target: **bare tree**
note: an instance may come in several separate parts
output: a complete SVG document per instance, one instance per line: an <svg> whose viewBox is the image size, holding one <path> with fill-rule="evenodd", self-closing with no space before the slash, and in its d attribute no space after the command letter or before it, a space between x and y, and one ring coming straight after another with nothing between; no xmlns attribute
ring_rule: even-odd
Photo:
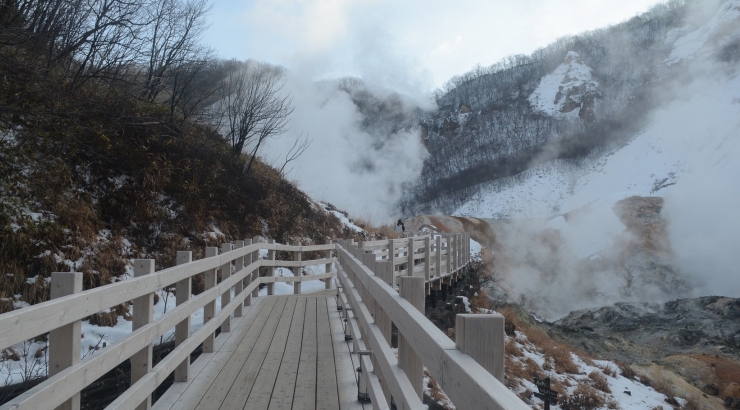
<svg viewBox="0 0 740 410"><path fill-rule="evenodd" d="M286 152L284 157L283 162L279 170L280 174L284 176L292 171L291 167L286 173L285 170L289 163L293 162L305 152L308 148L312 142L312 141L307 134L300 133L295 139L290 149Z"/></svg>
<svg viewBox="0 0 740 410"><path fill-rule="evenodd" d="M186 65L202 53L202 48L199 44L201 34L207 27L205 17L210 9L207 0L157 0L151 6L149 12L151 22L146 33L145 40L148 45L146 76L144 87L143 96L148 99L153 101L168 85L166 80L170 70L181 65Z"/></svg>
<svg viewBox="0 0 740 410"><path fill-rule="evenodd" d="M223 65L211 57L209 50L203 50L199 57L173 68L170 73L170 83L168 103L171 121L176 115L185 120L196 119L206 113L207 107L216 103L219 98L218 92L223 73Z"/></svg>
<svg viewBox="0 0 740 410"><path fill-rule="evenodd" d="M267 138L280 135L288 130L288 118L293 111L292 98L289 94L283 96L281 92L285 84L282 68L256 63L240 64L234 61L226 63L229 68L221 87L221 99L216 108L221 117L220 125L224 132L227 140L231 143L234 155L238 156L244 152L250 157L244 173L248 173L259 150Z"/></svg>

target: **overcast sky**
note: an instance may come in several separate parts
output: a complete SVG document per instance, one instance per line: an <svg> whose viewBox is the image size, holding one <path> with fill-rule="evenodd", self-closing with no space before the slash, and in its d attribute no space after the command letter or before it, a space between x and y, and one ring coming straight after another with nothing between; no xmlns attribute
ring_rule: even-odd
<svg viewBox="0 0 740 410"><path fill-rule="evenodd" d="M220 57L259 60L301 71L316 80L352 74L402 92L428 92L441 85L454 75L464 73L478 64L489 66L507 55L528 54L560 37L618 23L647 10L659 1L651 0L417 0L215 0L210 16L211 26L203 38L205 42L215 48Z"/></svg>

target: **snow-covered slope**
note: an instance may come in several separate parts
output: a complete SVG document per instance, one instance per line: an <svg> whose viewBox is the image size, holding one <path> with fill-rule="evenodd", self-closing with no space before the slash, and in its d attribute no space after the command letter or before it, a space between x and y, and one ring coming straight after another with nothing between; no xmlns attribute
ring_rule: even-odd
<svg viewBox="0 0 740 410"><path fill-rule="evenodd" d="M670 65L677 63L683 60L701 57L707 57L732 41L738 41L740 30L740 0L731 0L723 3L711 19L705 24L697 28L688 25L682 29L677 29L675 35L680 37L675 41L673 50L666 62Z"/></svg>
<svg viewBox="0 0 740 410"><path fill-rule="evenodd" d="M701 28L684 33L676 39L674 53L689 57L680 63L687 76L680 81L664 81L652 91L663 104L651 113L647 126L621 146L614 146L602 155L584 159L580 163L553 161L534 167L516 176L482 185L479 193L456 210L454 215L496 219L529 220L527 224L499 224L501 245L511 255L509 276L504 273L504 285L514 298L526 297L529 309L550 309L550 318L581 305L601 306L621 301L650 299L656 301L679 297L709 295L740 296L740 280L736 267L740 262L736 251L740 246L740 164L740 77L735 66L718 57L706 58L706 47L708 33L726 33L728 27L740 21L740 0L728 2ZM616 205L634 197L661 197L651 203L661 224L653 225L648 221L637 230L645 237L635 237L635 226L628 227ZM700 44L700 53L685 53L686 44ZM645 217L636 206L632 218ZM711 44L716 49L722 46L717 40ZM644 284L654 288L646 293ZM705 33L700 41L697 33Z"/></svg>
<svg viewBox="0 0 740 410"><path fill-rule="evenodd" d="M598 82L594 77L591 69L580 57L578 53L570 50L560 65L551 73L542 78L539 85L528 99L536 111L541 111L549 115L561 118L585 118L593 108L594 100L598 95Z"/></svg>

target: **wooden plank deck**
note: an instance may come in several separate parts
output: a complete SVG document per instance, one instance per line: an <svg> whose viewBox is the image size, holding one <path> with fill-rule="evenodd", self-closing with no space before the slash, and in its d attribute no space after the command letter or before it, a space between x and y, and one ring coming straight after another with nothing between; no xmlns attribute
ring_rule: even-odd
<svg viewBox="0 0 740 410"><path fill-rule="evenodd" d="M309 294L259 297L254 305L248 308L243 318L232 318L232 332L220 335L215 346L219 347L215 353L203 354L192 364L191 382L175 384L152 407L157 410L174 409L256 409L362 409L363 405L357 401L357 386L351 357L347 344L343 339L342 325L334 300L335 290Z"/></svg>

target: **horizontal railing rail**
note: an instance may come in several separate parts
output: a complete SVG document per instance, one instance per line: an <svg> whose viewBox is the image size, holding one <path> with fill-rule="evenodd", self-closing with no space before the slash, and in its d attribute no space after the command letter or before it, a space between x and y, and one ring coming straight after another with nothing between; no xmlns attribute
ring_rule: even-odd
<svg viewBox="0 0 740 410"><path fill-rule="evenodd" d="M359 242L357 246L367 253L373 254L378 260L391 262L394 277L393 286L398 287L398 277L409 275L409 267L411 267L412 276L424 276L426 284L425 289L426 294L430 294L433 290L441 288L442 283L448 282L469 268L470 256L470 236L467 232L460 234L435 234Z"/></svg>
<svg viewBox="0 0 740 410"><path fill-rule="evenodd" d="M393 400L398 409L417 409L422 407L423 371L425 366L458 409L501 409L522 410L530 408L504 385L504 320L500 314L459 314L456 323L456 341L453 341L424 316L424 277L400 276L398 292L394 285L394 262L387 258L378 258L376 253L368 253L367 248L350 241L339 241L336 248L339 262L337 278L341 286L338 290L338 308L342 308L346 321L345 334L347 339L352 339L356 353L365 346L372 360L361 362L361 376L367 380L361 382L376 409L387 408ZM391 349L391 333L392 323L398 330L398 358ZM466 256L449 253L460 264L456 267L462 270L470 261L468 251ZM429 257L429 241L425 239L425 257ZM453 240L451 249L461 245ZM408 244L407 249L416 246Z"/></svg>
<svg viewBox="0 0 740 410"><path fill-rule="evenodd" d="M335 244L303 246L268 243L252 243L248 240L222 244L221 253L214 247L206 248L206 258L191 262L191 252L178 252L178 265L154 272L154 260L134 260L134 278L81 292L82 273L52 273L52 300L0 315L0 351L49 332L49 378L4 405L0 409L32 409L79 408L80 391L126 360L131 360L132 386L107 407L111 409L148 408L153 391L174 371L176 381L188 381L190 355L202 342L204 352L213 352L216 329L220 327L222 332L230 332L230 317L242 317L242 307L250 305L261 284L267 284L269 294L274 294L274 282L294 282L294 293L301 293L301 283L308 280L324 280L326 289L331 288L331 280L337 273L331 268L337 258L331 256ZM81 359L80 336L80 321L98 312L133 300L133 331L122 339L108 345L95 355ZM176 285L175 297L177 306L157 318L153 318L153 293ZM152 347L155 340L175 328L175 349L152 368ZM204 274L205 290L196 296L191 294L191 277ZM191 315L204 308L204 323L198 330L191 332ZM325 264L324 273L301 275L302 267ZM326 258L302 261L302 253L326 251ZM294 252L293 261L275 260L275 251ZM292 267L294 276L275 276L275 267ZM260 250L268 250L268 259L259 259ZM259 276L260 267L268 267L267 276ZM216 313L216 300L221 297L221 310ZM217 270L222 274L218 283Z"/></svg>

